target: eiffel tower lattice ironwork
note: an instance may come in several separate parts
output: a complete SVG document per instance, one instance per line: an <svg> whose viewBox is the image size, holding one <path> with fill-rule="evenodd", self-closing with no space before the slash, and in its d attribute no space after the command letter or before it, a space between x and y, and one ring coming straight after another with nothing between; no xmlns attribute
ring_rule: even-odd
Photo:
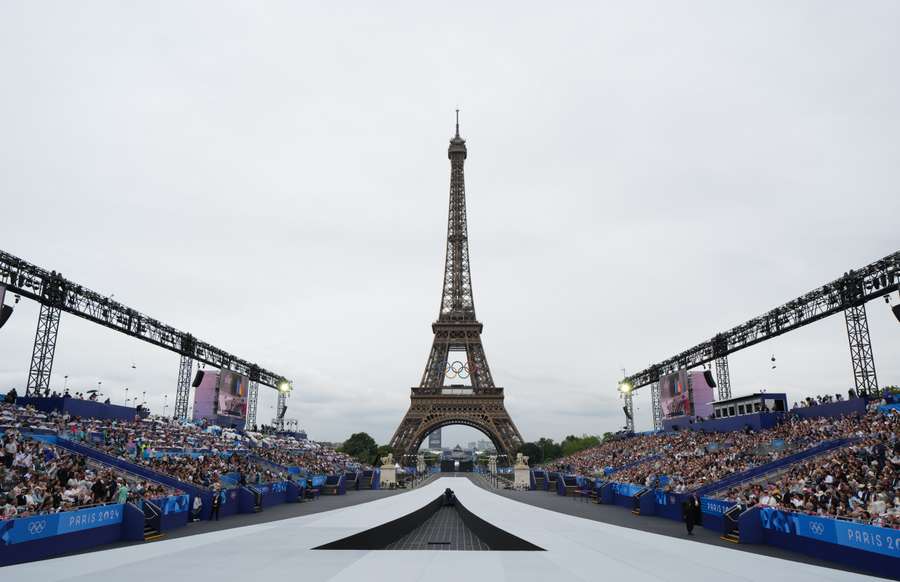
<svg viewBox="0 0 900 582"><path fill-rule="evenodd" d="M512 456L523 440L505 407L503 388L495 386L481 340L482 325L476 318L473 299L468 246L464 168L467 152L465 141L460 136L457 110L456 134L450 141L448 153L451 165L450 197L445 270L439 316L432 326L434 340L419 386L411 388L411 405L392 438L390 444L396 456L416 453L419 446L431 432L444 426L456 424L469 426L480 430L490 438L499 453ZM447 376L468 377L471 386L443 386ZM464 360L449 361L452 352L465 352Z"/></svg>

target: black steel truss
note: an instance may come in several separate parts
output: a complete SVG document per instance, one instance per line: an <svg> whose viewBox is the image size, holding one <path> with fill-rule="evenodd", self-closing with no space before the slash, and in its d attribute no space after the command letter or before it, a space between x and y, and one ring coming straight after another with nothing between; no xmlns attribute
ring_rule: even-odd
<svg viewBox="0 0 900 582"><path fill-rule="evenodd" d="M855 271L851 270L843 276L819 288L809 292L762 315L717 335L713 338L632 375L624 379L634 390L654 383L662 376L682 369L694 368L846 310L859 307L872 300L882 297L895 290L900 289L900 250ZM867 380L865 384L867 390L874 386L874 368L871 369L871 381ZM867 332L865 345L869 345Z"/></svg>
<svg viewBox="0 0 900 582"><path fill-rule="evenodd" d="M260 384L256 381L250 381L248 392L248 401L247 414L245 424L248 427L254 427L257 423L258 388Z"/></svg>
<svg viewBox="0 0 900 582"><path fill-rule="evenodd" d="M851 359L857 394L873 395L878 393L878 386L865 306L864 304L851 307L844 311L851 355Z"/></svg>
<svg viewBox="0 0 900 582"><path fill-rule="evenodd" d="M719 400L731 398L730 374L727 354L715 359L716 380L718 391L718 396Z"/></svg>
<svg viewBox="0 0 900 582"><path fill-rule="evenodd" d="M188 415L190 398L191 380L193 364L193 360L189 356L181 355L177 383L174 414L174 418L184 421L188 420Z"/></svg>
<svg viewBox="0 0 900 582"><path fill-rule="evenodd" d="M43 269L0 250L0 285L6 285L10 291L38 302L44 306L73 314L98 324L217 368L226 368L245 375L261 384L275 388L286 379L282 376L231 354L213 345L197 340L190 335L143 314L105 296L66 279L61 274ZM49 378L49 367L45 371Z"/></svg>
<svg viewBox="0 0 900 582"><path fill-rule="evenodd" d="M42 304L40 309L26 391L26 395L48 395L52 368L60 320L60 309L51 305Z"/></svg>

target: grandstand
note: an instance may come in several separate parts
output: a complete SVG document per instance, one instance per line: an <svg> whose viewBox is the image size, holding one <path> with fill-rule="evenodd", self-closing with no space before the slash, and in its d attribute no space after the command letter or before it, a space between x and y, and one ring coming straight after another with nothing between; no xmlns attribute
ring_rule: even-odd
<svg viewBox="0 0 900 582"><path fill-rule="evenodd" d="M195 521L224 518L241 513L256 513L280 504L315 500L320 494L345 495L348 482L352 489L380 489L379 471L334 450L291 434L266 434L252 431L237 432L156 417L132 420L81 418L4 402L0 411L0 566L28 561L125 540L156 540Z"/></svg>
<svg viewBox="0 0 900 582"><path fill-rule="evenodd" d="M226 430L155 417L131 420L81 418L5 403L0 408L3 455L0 476L0 563L13 564L122 541L148 541L164 538L198 521L223 520L235 515L260 513L288 503L309 502L323 495L339 497L362 489L379 489L378 471L330 448L290 434ZM899 558L865 542L851 543L833 536L816 544L802 536L802 527L829 532L860 532L860 540L900 540L900 410L887 400L871 400L858 413L844 414L846 402L832 401L778 413L768 428L720 432L686 430L618 436L530 472L532 496L547 494L629 509L636 516L682 521L684 501L695 494L700 501L698 525L733 543L770 545L809 555L825 555L843 566L884 575ZM485 482L512 488L511 480L499 478ZM585 505L580 515L593 518ZM524 497L525 503L535 503L536 497Z"/></svg>
<svg viewBox="0 0 900 582"><path fill-rule="evenodd" d="M532 489L630 509L635 516L652 516L684 521L686 503L693 495L699 501L698 515L690 517L733 544L763 543L826 559L875 573L897 577L900 572L900 439L900 409L890 393L879 398L859 400L861 413L845 414L847 402L840 399L810 399L792 411L767 413L769 428L753 429L748 425L734 432L708 432L701 430L680 430L615 438L531 471Z"/></svg>

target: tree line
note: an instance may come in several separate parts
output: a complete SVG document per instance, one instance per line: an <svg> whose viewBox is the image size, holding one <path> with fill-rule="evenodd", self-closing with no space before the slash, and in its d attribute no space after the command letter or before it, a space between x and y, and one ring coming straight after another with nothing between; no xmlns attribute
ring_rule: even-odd
<svg viewBox="0 0 900 582"><path fill-rule="evenodd" d="M542 437L536 441L524 443L517 451L529 457L529 465L544 464L595 446L613 437L613 433L607 432L601 436L583 434L582 436L568 435L561 442L556 442L552 438ZM360 462L372 465L379 465L382 458L392 451L388 445L379 446L371 436L364 432L353 433L337 450L346 453ZM394 461L401 462L400 458Z"/></svg>

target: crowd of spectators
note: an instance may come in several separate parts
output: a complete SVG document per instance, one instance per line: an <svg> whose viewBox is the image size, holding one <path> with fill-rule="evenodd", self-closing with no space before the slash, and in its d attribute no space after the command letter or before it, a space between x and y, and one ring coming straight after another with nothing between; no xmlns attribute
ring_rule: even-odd
<svg viewBox="0 0 900 582"><path fill-rule="evenodd" d="M900 415L870 414L860 421L858 435L861 439L855 443L788 467L778 473L729 489L721 497L747 507L757 504L781 509L857 520L886 527L900 528Z"/></svg>
<svg viewBox="0 0 900 582"><path fill-rule="evenodd" d="M744 471L811 447L828 440L866 436L883 415L872 412L861 417L855 415L838 418L788 418L774 428L757 431L748 430L728 433L711 433L688 431L677 433L675 439L663 448L658 459L622 470L614 475L617 481L641 484L650 487L661 486L668 491L687 492L714 483L732 474Z"/></svg>
<svg viewBox="0 0 900 582"><path fill-rule="evenodd" d="M0 519L10 519L48 513L55 513L103 503L121 503L143 499L152 499L182 493L157 483L90 461L85 457L36 440L25 439L17 431L11 430L5 433L0 441Z"/></svg>
<svg viewBox="0 0 900 582"><path fill-rule="evenodd" d="M674 440L675 435L666 433L651 435L637 435L606 440L598 446L589 448L561 458L547 468L551 470L558 470L588 476L602 475L606 467L619 468L631 463L646 459L660 451L665 446Z"/></svg>
<svg viewBox="0 0 900 582"><path fill-rule="evenodd" d="M337 474L360 467L349 456L314 442L288 435L248 431L243 433L232 430L186 423L167 418L153 417L131 421L100 419L81 419L55 413L47 414L28 407L0 403L0 431L20 430L50 432L95 448L114 457L142 465L184 482L208 488L281 481L290 478L287 467L298 467L306 474Z"/></svg>

